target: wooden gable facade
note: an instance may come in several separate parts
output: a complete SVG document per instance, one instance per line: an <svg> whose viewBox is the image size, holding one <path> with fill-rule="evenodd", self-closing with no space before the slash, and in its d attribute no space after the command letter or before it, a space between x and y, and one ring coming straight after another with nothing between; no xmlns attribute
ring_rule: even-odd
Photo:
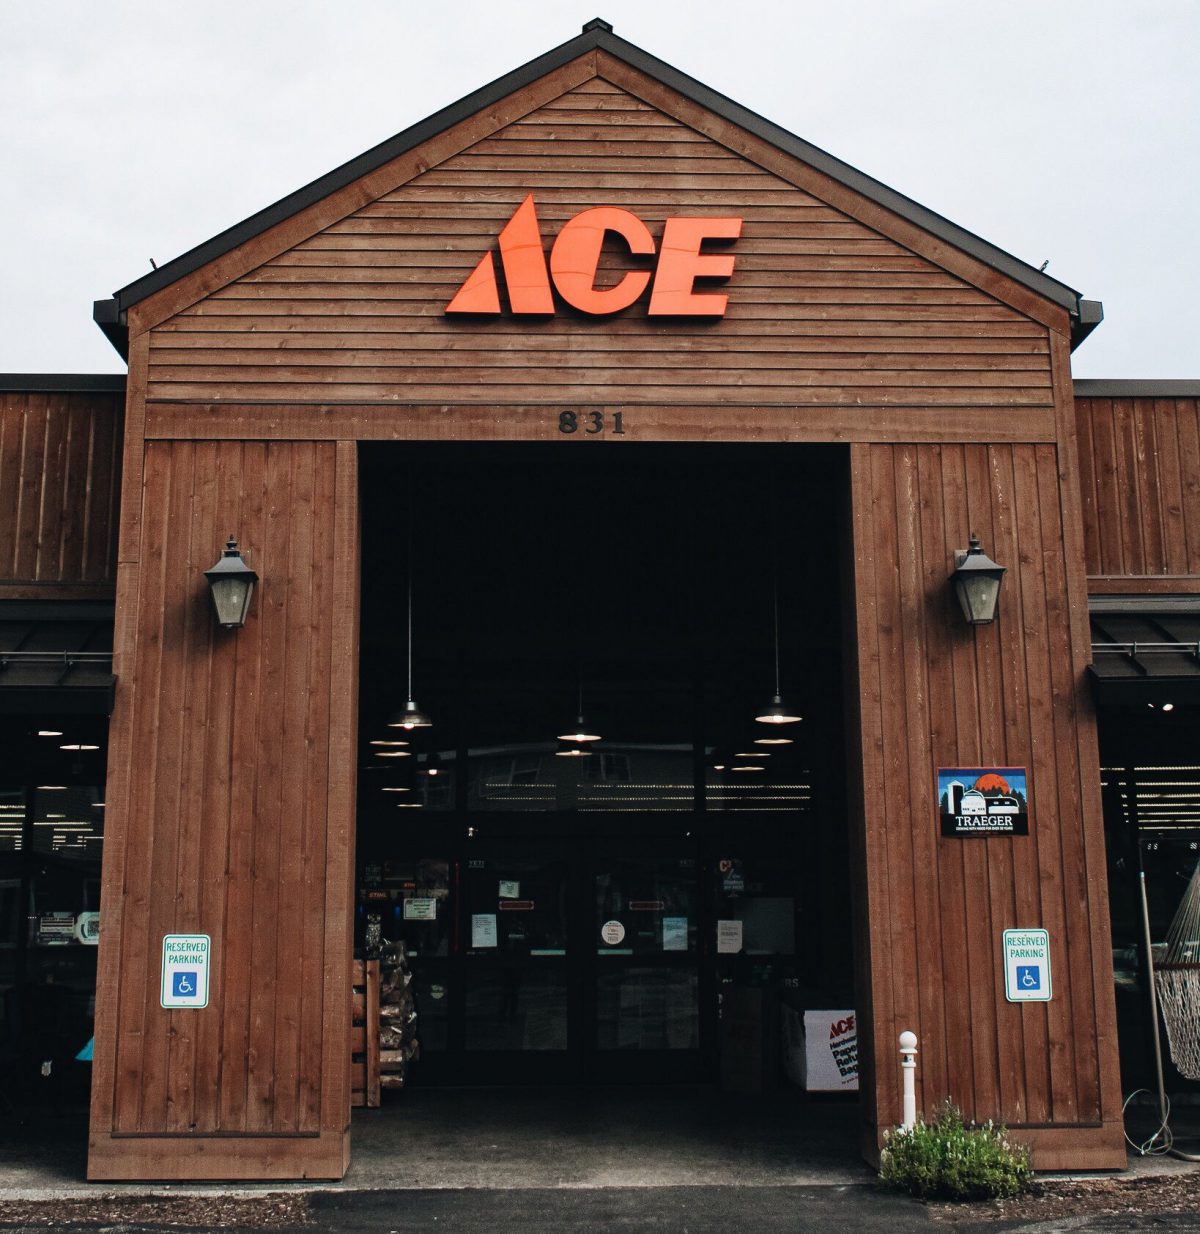
<svg viewBox="0 0 1200 1234"><path fill-rule="evenodd" d="M91 1178L340 1177L348 1163L350 993L359 546L356 448L364 440L557 441L562 408L623 412L623 441L840 442L846 446L846 620L865 1151L900 1117L896 1035L910 1028L921 1038L920 1102L929 1111L950 1096L973 1118L1002 1118L1032 1141L1042 1167L1104 1168L1123 1162L1095 721L1082 678L1090 653L1069 351L1071 309L1053 291L803 157L598 28L399 150L119 300L130 356L115 663L120 683L112 726L90 1161ZM644 299L616 317L588 317L559 302L553 316L448 318L446 305L529 193L546 243L577 212L604 204L632 211L659 241L668 216L742 218L724 317L649 319ZM960 764L1028 767L1033 834L962 842L937 837L935 769ZM169 931L212 935L212 1004L203 1017L159 1008L158 940ZM201 572L234 529L265 584L249 624L234 637L213 629ZM1009 569L997 624L969 630L952 613L946 578L972 530ZM1000 932L1035 925L1051 931L1056 998L1024 1006L1005 1001ZM631 264L619 247L605 248L598 285L614 283Z"/></svg>

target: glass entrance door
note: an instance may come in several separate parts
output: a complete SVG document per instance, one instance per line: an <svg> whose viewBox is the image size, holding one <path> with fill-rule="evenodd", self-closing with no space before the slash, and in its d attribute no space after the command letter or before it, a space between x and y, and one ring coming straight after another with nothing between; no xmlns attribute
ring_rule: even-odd
<svg viewBox="0 0 1200 1234"><path fill-rule="evenodd" d="M411 919L403 899L414 895L421 906L432 903L427 886L400 891L393 917L408 943L417 1003L421 1065L413 1070L414 1082L491 1084L585 1082L686 1082L712 1077L702 1049L713 1037L705 1018L700 951L704 930L699 859L683 845L631 840L611 843L544 837L471 840L459 856L414 864L446 871L430 920Z"/></svg>
<svg viewBox="0 0 1200 1234"><path fill-rule="evenodd" d="M622 846L594 846L590 867L592 910L589 935L585 1067L595 1078L613 1082L655 1079L659 1082L694 1081L703 1077L701 994L700 945L702 934L698 859L667 848L653 849L628 843Z"/></svg>
<svg viewBox="0 0 1200 1234"><path fill-rule="evenodd" d="M503 1081L515 1067L534 1080L540 1070L546 1080L561 1079L570 1068L572 983L570 968L571 947L571 864L566 856L552 851L539 853L529 846L503 845L465 861L461 915L463 1010L462 1044L475 1069L493 1067L492 1081Z"/></svg>

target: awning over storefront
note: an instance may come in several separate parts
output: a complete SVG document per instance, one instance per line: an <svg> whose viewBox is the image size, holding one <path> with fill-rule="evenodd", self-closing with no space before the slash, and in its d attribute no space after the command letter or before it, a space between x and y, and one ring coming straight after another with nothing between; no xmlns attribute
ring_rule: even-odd
<svg viewBox="0 0 1200 1234"><path fill-rule="evenodd" d="M1115 597L1093 599L1090 606L1093 663L1089 670L1097 702L1114 705L1200 704L1200 597L1175 599Z"/></svg>
<svg viewBox="0 0 1200 1234"><path fill-rule="evenodd" d="M0 604L0 714L74 714L107 715L111 713L116 679L112 672L113 605L97 603L48 603L17 601Z"/></svg>

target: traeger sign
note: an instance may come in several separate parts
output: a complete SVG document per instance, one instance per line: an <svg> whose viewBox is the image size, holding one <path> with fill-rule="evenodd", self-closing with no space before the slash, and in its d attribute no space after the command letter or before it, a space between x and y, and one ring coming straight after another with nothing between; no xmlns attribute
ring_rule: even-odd
<svg viewBox="0 0 1200 1234"><path fill-rule="evenodd" d="M723 293L695 290L696 279L727 279L733 272L734 255L701 251L706 242L732 242L741 235L741 217L667 217L659 247L645 223L629 211L613 207L596 207L577 214L560 228L547 261L534 200L529 194L499 234L500 259L511 314L549 317L557 311L552 287L567 304L588 315L609 316L629 308L650 288L648 317L723 317L728 297ZM491 251L483 256L446 307L446 314L497 315L502 313L498 276ZM630 269L614 286L598 289L595 285L602 248L609 233L621 237L633 258L656 258L653 268Z"/></svg>
<svg viewBox="0 0 1200 1234"><path fill-rule="evenodd" d="M942 836L1029 835L1027 768L995 767L968 767L964 768L940 768L937 772L937 788Z"/></svg>

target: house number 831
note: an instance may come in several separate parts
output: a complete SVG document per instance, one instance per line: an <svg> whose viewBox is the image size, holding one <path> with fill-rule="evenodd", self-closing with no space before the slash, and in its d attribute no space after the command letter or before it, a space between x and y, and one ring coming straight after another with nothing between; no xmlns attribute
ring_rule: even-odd
<svg viewBox="0 0 1200 1234"><path fill-rule="evenodd" d="M603 411L578 412L571 410L564 410L559 414L558 428L561 433L572 434L581 431L587 435L604 434L609 428L609 423ZM618 411L611 414L611 432L615 435L624 435L623 413Z"/></svg>

